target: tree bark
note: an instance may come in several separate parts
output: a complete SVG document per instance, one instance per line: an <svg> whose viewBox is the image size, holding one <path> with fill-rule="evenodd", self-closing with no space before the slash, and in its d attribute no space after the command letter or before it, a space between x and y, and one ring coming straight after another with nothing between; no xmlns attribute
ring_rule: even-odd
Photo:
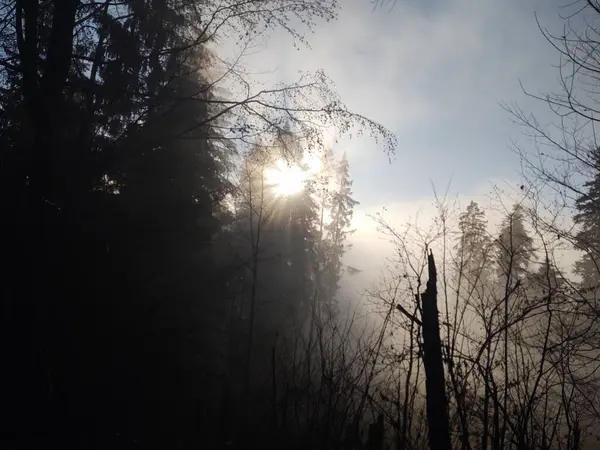
<svg viewBox="0 0 600 450"><path fill-rule="evenodd" d="M73 38L76 14L81 0L54 0L53 5L52 21L47 53L41 76L38 82L37 40L38 0L20 0L17 5L17 25L20 57L23 74L23 95L33 135L33 145L31 151L30 185L36 198L41 199L48 199L53 197L52 193L60 182L53 177L56 168L58 152L64 151L63 132L65 124L61 123L65 116L63 92L72 62ZM25 31L22 33L21 12L25 20Z"/></svg>
<svg viewBox="0 0 600 450"><path fill-rule="evenodd" d="M451 450L451 444L445 387L445 383L437 302L437 274L433 255L430 251L428 258L428 269L429 277L425 292L421 295L423 315L424 366L426 378L426 401L428 424L428 431L429 449L434 450Z"/></svg>

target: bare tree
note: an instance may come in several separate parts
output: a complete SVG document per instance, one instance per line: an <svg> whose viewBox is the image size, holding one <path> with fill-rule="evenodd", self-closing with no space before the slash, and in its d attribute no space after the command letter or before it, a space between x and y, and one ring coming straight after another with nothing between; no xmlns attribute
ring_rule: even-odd
<svg viewBox="0 0 600 450"><path fill-rule="evenodd" d="M473 231L459 228L457 248L443 242L454 234L448 208L439 204L439 215L429 230L407 225L407 231L399 232L387 224L381 215L376 218L381 229L396 244L397 256L389 271L396 283L387 282L371 294L374 300L384 304L395 304L399 314L394 320L394 336L390 335L391 355L413 355L414 338L420 340L415 355L421 360L424 356L420 334L413 331L424 327L423 304L414 301L428 262L417 252L420 245L438 250L442 256L437 276L441 287L441 347L447 375L445 394L448 398L449 418L448 428L454 447L473 448L557 449L579 445L589 432L594 408L589 396L595 370L589 366L585 370L583 361L590 362L595 357L580 340L589 338L590 323L584 309L577 308L577 295L569 275L557 261L562 242L539 221L535 202L531 196L524 198L521 192L522 221L532 235L528 259L529 268L525 271L519 258L500 259L492 252L494 231L483 228L478 232L489 233L489 248L481 248L482 258L465 265L465 234ZM509 231L512 237L502 230L504 253L518 256L520 245L517 227ZM387 381L393 386L398 382L390 364ZM409 430L401 448L410 448L413 430ZM414 377L406 381L416 389L425 392ZM512 208L502 207L508 219ZM507 274L512 274L512 283L506 283ZM479 243L481 237L469 237Z"/></svg>
<svg viewBox="0 0 600 450"><path fill-rule="evenodd" d="M595 0L573 2L565 22L564 31L558 35L553 35L538 23L541 33L560 56L558 91L542 95L534 94L525 89L526 94L545 103L556 120L546 127L533 115L514 105L505 106L516 122L522 126L535 145L534 152L514 145L523 162L524 190L528 191L535 207L532 212L537 226L544 234L564 242L573 255L586 262L587 279L596 278L599 272L597 263L598 247L595 230L587 230L582 214L588 214L590 222L595 223L589 212L598 209L598 200L594 193L599 174L597 159L598 145L596 127L600 117L598 107L600 56L597 44L599 32L600 4ZM590 350L598 345L598 297L595 287L570 275L570 267L562 270L563 295L567 300L552 332L554 343L549 347L567 356L571 364L558 368L562 401L571 446L577 447L589 421L581 417L597 410L596 401L588 386L598 383L593 375L600 365L597 352ZM582 212L582 203L587 209Z"/></svg>

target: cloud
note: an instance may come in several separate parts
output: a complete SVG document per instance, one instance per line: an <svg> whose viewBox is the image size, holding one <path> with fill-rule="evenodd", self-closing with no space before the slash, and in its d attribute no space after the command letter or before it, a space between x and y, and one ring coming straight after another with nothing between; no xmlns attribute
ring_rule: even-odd
<svg viewBox="0 0 600 450"><path fill-rule="evenodd" d="M515 0L508 1L482 0L474 3L466 0L398 0L392 12L384 8L373 11L369 0L344 0L339 20L318 26L315 33L307 36L312 48L295 50L289 36L281 30L262 43L263 50L243 60L257 71L273 71L259 78L265 81L288 81L295 78L299 70L313 71L322 68L335 81L337 90L350 108L391 128L399 137L401 155L406 165L431 172L425 177L440 182L439 165L444 167L446 179L453 172L471 185L492 177L512 175L518 161L508 150L509 138L521 132L511 124L507 113L500 108L499 102L517 100L524 102L527 109L531 103L520 90L519 79L539 90L552 90L557 75L551 65L556 56L537 28L533 13L539 11L543 24L555 25L556 6L538 1L525 5ZM397 175L384 170L386 159L369 139L343 143L353 164L375 163L373 169L386 177ZM434 170L426 164L439 159Z"/></svg>
<svg viewBox="0 0 600 450"><path fill-rule="evenodd" d="M471 198L489 206L490 183L494 180L509 180L513 188L518 185L518 157L509 151L510 138L519 138L522 130L511 122L508 114L499 106L500 102L517 101L527 111L535 111L542 123L548 123L552 118L542 105L524 96L519 81L535 93L557 91L556 70L553 66L559 58L538 30L534 16L536 12L542 25L558 31L563 23L558 17L560 0L533 0L529 2L514 0L398 0L390 13L385 7L374 11L369 0L343 0L339 20L319 26L314 34L307 36L312 48L295 50L285 32L279 32L261 44L263 50L243 60L256 71L272 71L258 78L266 82L290 81L296 77L299 70L312 71L322 68L335 81L337 90L350 108L387 126L398 135L400 146L396 160L391 164L373 141L366 138L341 141L336 150L348 151L356 198L361 202L361 209L356 212L359 229L352 238L354 248L347 257L358 268L373 267L376 272L389 250L366 215L387 206L391 220L400 225L420 211L421 221L431 221L435 215L431 183L443 191L450 178L452 191L464 206ZM531 143L524 138L521 143L526 148ZM489 218L497 221L501 216L497 214Z"/></svg>

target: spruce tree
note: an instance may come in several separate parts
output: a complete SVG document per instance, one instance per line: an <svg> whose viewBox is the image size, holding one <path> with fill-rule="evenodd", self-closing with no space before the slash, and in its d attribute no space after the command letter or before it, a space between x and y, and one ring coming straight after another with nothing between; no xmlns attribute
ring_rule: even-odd
<svg viewBox="0 0 600 450"><path fill-rule="evenodd" d="M229 178L232 136L242 143L277 130L276 115L288 114L312 141L318 133L313 124L316 116L338 123L345 132L353 121L382 134L391 148L396 140L381 127L346 110L321 72L288 88L295 107L281 108L273 97L287 90L284 85L231 99L215 99L215 80L202 75L216 68L205 46L236 35L248 42L265 28L283 28L297 40L303 40L290 18L311 28L317 18L334 19L338 2L271 0L252 1L148 0L85 2L80 0L4 1L0 13L3 42L0 57L0 179L5 220L1 225L5 276L1 330L6 365L1 377L4 416L10 416L0 428L2 436L34 437L33 441L11 442L9 446L189 448L225 446L238 424L221 419L218 399L224 367L218 353L232 287L237 287L239 259L225 257L235 228L225 201L232 188ZM275 257L261 276L260 298L271 302L264 314L277 329L286 330L283 316L302 321L307 312L303 302L314 285L315 210L311 192L307 189L289 198L273 196L273 211L283 213L267 226ZM328 106L311 106L305 100L314 94ZM227 73L236 81L241 74L232 68ZM250 86L251 80L243 79L240 86Z"/></svg>
<svg viewBox="0 0 600 450"><path fill-rule="evenodd" d="M574 217L574 222L578 225L579 229L575 237L576 243L576 247L584 253L581 258L575 265L575 270L582 278L582 282L585 288L596 288L600 282L600 150L597 149L592 152L595 163L595 172L593 178L584 184L585 193L580 196L576 201L576 207L577 213Z"/></svg>
<svg viewBox="0 0 600 450"><path fill-rule="evenodd" d="M322 284L323 298L331 304L339 287L338 283L343 273L343 257L349 246L346 241L348 236L352 233L351 226L354 208L360 203L353 198L352 189L352 182L349 172L349 162L345 152L340 161L333 169L332 177L333 181L327 200L327 206L331 221L324 226L325 234L323 245L323 269Z"/></svg>
<svg viewBox="0 0 600 450"><path fill-rule="evenodd" d="M526 274L529 263L534 255L533 242L526 229L524 221L524 215L521 205L515 204L513 209L505 218L503 222L499 237L496 241L496 248L498 272L501 278L509 277L512 285L519 278Z"/></svg>
<svg viewBox="0 0 600 450"><path fill-rule="evenodd" d="M467 207L465 212L460 215L459 220L459 237L455 247L457 251L457 269L461 275L465 276L469 284L473 285L480 281L485 281L485 269L490 257L490 247L491 241L487 228L487 220L484 212L475 201L471 201Z"/></svg>

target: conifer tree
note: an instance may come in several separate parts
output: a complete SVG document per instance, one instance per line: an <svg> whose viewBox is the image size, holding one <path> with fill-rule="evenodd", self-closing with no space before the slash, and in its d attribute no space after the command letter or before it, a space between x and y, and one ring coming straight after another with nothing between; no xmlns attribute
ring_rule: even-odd
<svg viewBox="0 0 600 450"><path fill-rule="evenodd" d="M596 165L593 178L584 184L585 193L580 196L576 201L576 207L577 213L574 217L575 223L579 226L579 230L576 235L576 247L580 250L584 252L580 260L576 262L575 267L576 272L581 276L584 287L589 288L596 288L600 282L600 150L596 149L591 153Z"/></svg>
<svg viewBox="0 0 600 450"><path fill-rule="evenodd" d="M487 230L487 220L484 212L475 201L471 201L467 207L465 212L460 215L459 220L459 237L456 244L457 256L457 268L462 275L466 277L467 281L472 285L476 284L479 281L484 281L486 264L489 260L491 239Z"/></svg>
<svg viewBox="0 0 600 450"><path fill-rule="evenodd" d="M323 297L331 303L338 289L338 284L343 272L343 257L349 246L346 241L348 236L352 233L351 226L354 208L360 203L353 198L352 189L352 182L349 172L349 162L345 152L339 163L333 168L332 175L333 181L327 201L327 206L329 210L330 222L325 227L323 273L322 283Z"/></svg>
<svg viewBox="0 0 600 450"><path fill-rule="evenodd" d="M517 204L504 220L501 228L500 235L496 241L496 247L498 270L499 274L503 279L508 276L511 286L519 278L525 274L534 253L533 242L526 229L524 221L524 214L521 206Z"/></svg>
<svg viewBox="0 0 600 450"><path fill-rule="evenodd" d="M312 28L318 19L334 19L338 1L296 0L221 1L163 0L84 1L80 0L5 0L0 7L0 179L4 221L0 224L6 283L2 287L3 312L0 329L5 368L0 376L3 414L11 417L0 426L0 435L34 440L8 443L18 447L43 446L129 448L212 448L227 444L232 422L220 419L219 385L224 371L221 341L230 292L253 277L236 270L244 260L229 257L230 238L237 230L225 201L232 190L230 175L234 142L251 142L259 136L270 144L284 114L314 143L320 134L314 122L334 122L343 134L357 123L381 136L391 152L396 140L381 126L347 110L322 71L293 83L216 98L216 85L226 77L244 88L254 84L234 67L218 67L207 50L207 43L217 50L224 37L240 36L247 44L266 29L284 28L298 42L304 40L298 28ZM285 319L301 323L306 315L309 294L314 291L316 209L310 185L293 195L268 197L268 206L274 213L265 226L265 241L257 247L273 250L258 281L257 300L267 302L260 330L287 330ZM290 108L280 106L281 94L291 98ZM224 77L208 77L213 68Z"/></svg>

